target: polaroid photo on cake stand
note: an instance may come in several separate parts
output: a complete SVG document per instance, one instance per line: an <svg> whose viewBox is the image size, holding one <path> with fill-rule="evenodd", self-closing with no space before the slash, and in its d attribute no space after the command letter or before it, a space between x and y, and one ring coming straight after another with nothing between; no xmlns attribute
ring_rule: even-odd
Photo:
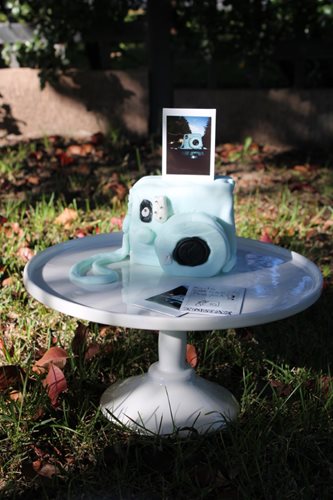
<svg viewBox="0 0 333 500"><path fill-rule="evenodd" d="M162 136L162 175L183 178L190 178L194 180L214 179L215 171L215 147L216 125L216 109L210 109L166 108L163 111Z"/></svg>
<svg viewBox="0 0 333 500"><path fill-rule="evenodd" d="M188 289L188 285L180 285L173 288L167 290L163 289L152 295L150 294L144 299L139 298L133 302L133 305L147 309L160 312L160 313L175 317L180 316L187 314L187 311L182 311L180 310Z"/></svg>

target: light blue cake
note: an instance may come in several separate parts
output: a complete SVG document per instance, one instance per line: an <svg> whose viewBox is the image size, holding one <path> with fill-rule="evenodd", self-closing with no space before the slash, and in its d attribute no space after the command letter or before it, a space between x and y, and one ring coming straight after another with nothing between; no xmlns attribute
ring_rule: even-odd
<svg viewBox="0 0 333 500"><path fill-rule="evenodd" d="M123 226L123 247L115 252L97 255L76 264L71 270L71 278L80 282L96 284L113 282L118 278L108 265L129 257L131 262L144 265L159 266L169 275L199 277L209 277L232 269L236 260L236 239L233 202L234 181L228 177L218 177L213 180L207 178L182 180L169 176L148 176L140 179L130 190L127 213Z"/></svg>

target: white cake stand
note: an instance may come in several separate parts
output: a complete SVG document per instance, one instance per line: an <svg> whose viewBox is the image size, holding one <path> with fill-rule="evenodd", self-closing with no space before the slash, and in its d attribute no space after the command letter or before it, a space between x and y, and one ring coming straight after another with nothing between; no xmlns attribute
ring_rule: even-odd
<svg viewBox="0 0 333 500"><path fill-rule="evenodd" d="M111 420L119 422L140 432L167 435L176 431L185 434L194 430L201 433L222 429L229 420L235 419L239 409L237 401L227 389L196 375L186 362L186 332L237 328L266 323L285 318L306 309L319 298L322 287L322 277L320 271L312 262L298 254L273 245L242 238L237 238L237 264L230 273L203 280L206 285L242 287L246 289L244 301L240 314L229 316L201 316L189 314L181 317L166 316L158 312L144 309L134 305L138 299L184 284L184 279L166 276L158 267L133 265L126 261L113 266L119 273L119 282L108 285L80 286L70 281L69 270L73 264L96 253L108 252L121 246L122 233L116 233L83 238L70 241L51 247L35 256L27 265L24 271L24 283L29 293L42 303L60 312L82 319L109 325L150 330L159 330L159 358L145 374L118 381L105 391L101 399L101 408L104 415Z"/></svg>

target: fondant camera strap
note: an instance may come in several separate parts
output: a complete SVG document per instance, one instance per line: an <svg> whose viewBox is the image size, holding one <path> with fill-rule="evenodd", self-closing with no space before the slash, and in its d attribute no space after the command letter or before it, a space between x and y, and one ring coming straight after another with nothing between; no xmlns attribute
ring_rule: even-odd
<svg viewBox="0 0 333 500"><path fill-rule="evenodd" d="M117 272L107 266L113 263L119 262L125 259L129 254L129 238L126 232L123 236L123 242L121 248L112 252L107 252L94 255L75 264L70 268L69 276L72 281L85 285L96 285L112 283L118 280L119 276Z"/></svg>

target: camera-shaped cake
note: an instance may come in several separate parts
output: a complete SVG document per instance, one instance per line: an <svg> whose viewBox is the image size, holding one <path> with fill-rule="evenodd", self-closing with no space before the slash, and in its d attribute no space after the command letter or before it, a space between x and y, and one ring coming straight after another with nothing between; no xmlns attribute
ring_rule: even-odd
<svg viewBox="0 0 333 500"><path fill-rule="evenodd" d="M97 285L115 282L119 277L117 272L109 266L129 258L131 263L144 265L159 266L167 274L172 276L209 277L231 270L236 261L236 239L234 219L233 198L234 181L228 177L220 177L213 180L205 178L198 180L191 179L181 180L177 177L149 176L140 179L130 190L127 215L124 220L122 247L114 251L95 255L74 264L70 270L70 277L73 281L82 285Z"/></svg>
<svg viewBox="0 0 333 500"><path fill-rule="evenodd" d="M140 179L132 188L129 195L128 212L123 225L124 237L128 239L130 262L147 265L159 266L168 274L178 276L208 277L231 270L236 260L236 240L233 203L234 181L228 177L220 177L213 180L205 178L199 180L189 179L181 182L176 177L148 176Z"/></svg>
<svg viewBox="0 0 333 500"><path fill-rule="evenodd" d="M200 133L187 133L189 134L184 134L183 139L182 146L181 144L180 149L203 149L203 145L202 136Z"/></svg>

